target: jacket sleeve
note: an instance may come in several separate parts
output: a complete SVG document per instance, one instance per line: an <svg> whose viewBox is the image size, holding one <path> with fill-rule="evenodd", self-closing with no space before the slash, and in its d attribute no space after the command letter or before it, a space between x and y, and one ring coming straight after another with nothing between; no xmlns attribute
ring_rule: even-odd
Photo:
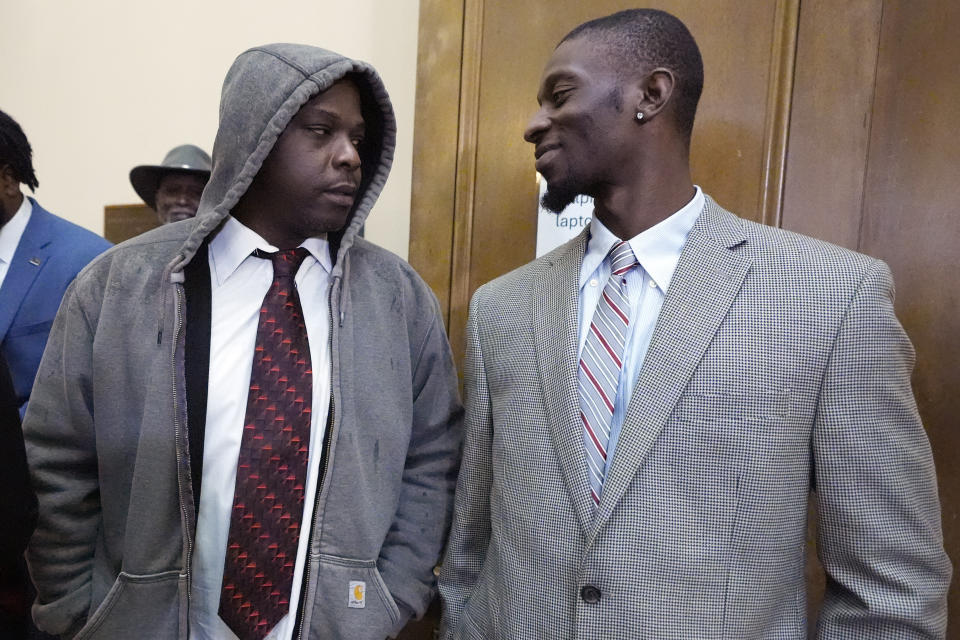
<svg viewBox="0 0 960 640"><path fill-rule="evenodd" d="M24 422L24 434L32 481L39 501L39 521L27 552L28 565L38 593L32 612L38 627L48 633L70 635L80 629L87 615L91 596L91 582L95 545L101 518L92 403L92 367L93 333L77 293L77 280L67 290L62 306L55 319Z"/></svg>
<svg viewBox="0 0 960 640"><path fill-rule="evenodd" d="M413 363L412 376L413 403L411 437L405 462L398 506L393 523L381 549L377 567L403 614L397 632L410 616L422 617L433 596L435 581L434 569L440 557L449 528L462 436L462 408L458 388L458 379L437 303L431 294L432 320Z"/></svg>
<svg viewBox="0 0 960 640"><path fill-rule="evenodd" d="M942 638L945 632L947 609L946 595L952 569L943 546L935 472L930 448L909 383L915 352L894 314L892 278L885 264L876 261L853 296L838 333L823 382L812 440L818 516L819 554L826 573L826 592L818 624L818 638Z"/></svg>
<svg viewBox="0 0 960 640"><path fill-rule="evenodd" d="M464 611L476 585L485 560L491 533L490 508L490 493L492 482L492 467L491 448L493 433L491 405L478 331L475 309L478 303L475 295L468 323L464 391L466 403L465 436L462 465L457 486L453 525L446 552L441 568L439 587L443 605L440 639L447 640L454 637L462 622ZM484 597L481 592L475 597Z"/></svg>

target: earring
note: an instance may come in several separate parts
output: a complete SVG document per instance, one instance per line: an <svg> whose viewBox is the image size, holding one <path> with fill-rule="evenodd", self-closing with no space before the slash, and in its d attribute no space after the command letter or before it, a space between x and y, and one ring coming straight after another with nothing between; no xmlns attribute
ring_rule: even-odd
<svg viewBox="0 0 960 640"><path fill-rule="evenodd" d="M642 122L644 116L643 112L637 112L636 116L636 120L639 122Z"/></svg>

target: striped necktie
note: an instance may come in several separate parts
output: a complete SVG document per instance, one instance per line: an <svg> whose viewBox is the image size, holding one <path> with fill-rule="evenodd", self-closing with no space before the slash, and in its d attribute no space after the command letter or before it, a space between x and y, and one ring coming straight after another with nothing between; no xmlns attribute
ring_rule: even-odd
<svg viewBox="0 0 960 640"><path fill-rule="evenodd" d="M621 241L613 246L608 255L611 265L610 276L603 290L595 312L582 350L578 373L581 412L580 416L584 429L583 436L585 446L591 495L595 505L599 503L604 476L610 432L610 426L617 394L630 312L626 291L626 273L638 263L629 243Z"/></svg>

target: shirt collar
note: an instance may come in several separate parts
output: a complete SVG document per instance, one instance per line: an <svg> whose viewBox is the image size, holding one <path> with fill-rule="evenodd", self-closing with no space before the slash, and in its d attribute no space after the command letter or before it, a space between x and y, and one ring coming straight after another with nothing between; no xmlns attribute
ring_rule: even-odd
<svg viewBox="0 0 960 640"><path fill-rule="evenodd" d="M32 214L32 203L28 197L24 196L22 202L14 216L0 229L0 262L10 264L12 260L22 236Z"/></svg>
<svg viewBox="0 0 960 640"><path fill-rule="evenodd" d="M695 195L684 207L660 222L628 240L641 266L662 291L666 292L668 288L687 237L706 203L700 186L695 186ZM579 286L582 288L601 264L613 245L620 240L594 215L590 223L590 237L580 272Z"/></svg>
<svg viewBox="0 0 960 640"><path fill-rule="evenodd" d="M222 285L257 248L267 252L277 252L278 248L270 244L257 233L237 220L232 216L228 216L222 228L210 242L210 252L212 260L214 281L217 286ZM311 255L328 273L332 271L332 263L329 252L328 238L324 235L305 239L300 246L308 250Z"/></svg>

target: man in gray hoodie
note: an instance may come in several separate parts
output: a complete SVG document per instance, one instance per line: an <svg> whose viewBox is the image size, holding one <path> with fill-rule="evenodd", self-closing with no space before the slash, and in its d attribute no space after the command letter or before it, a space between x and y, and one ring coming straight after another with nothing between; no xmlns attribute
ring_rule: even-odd
<svg viewBox="0 0 960 640"><path fill-rule="evenodd" d="M27 555L39 593L33 617L48 632L85 638L382 638L396 635L410 617L422 615L433 594L435 566L449 525L461 434L456 376L437 301L408 264L357 236L388 175L397 131L391 105L380 78L369 65L314 47L269 44L239 55L224 81L212 173L195 218L159 228L120 245L91 264L72 284L56 319L24 425L31 470L40 505L39 524Z"/></svg>

